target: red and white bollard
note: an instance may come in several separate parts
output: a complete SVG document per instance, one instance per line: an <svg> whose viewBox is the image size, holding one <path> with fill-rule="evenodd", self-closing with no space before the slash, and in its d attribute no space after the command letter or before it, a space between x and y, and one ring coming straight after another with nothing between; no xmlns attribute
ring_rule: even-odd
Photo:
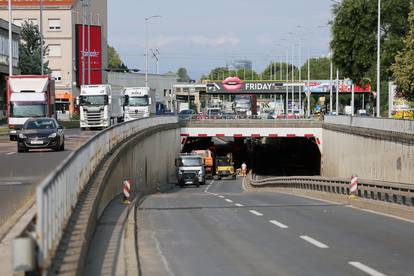
<svg viewBox="0 0 414 276"><path fill-rule="evenodd" d="M123 203L126 204L130 204L130 197L131 185L130 180L126 179L123 182Z"/></svg>
<svg viewBox="0 0 414 276"><path fill-rule="evenodd" d="M353 175L351 178L350 191L351 196L355 197L356 195L357 197L358 191L358 177L357 175Z"/></svg>

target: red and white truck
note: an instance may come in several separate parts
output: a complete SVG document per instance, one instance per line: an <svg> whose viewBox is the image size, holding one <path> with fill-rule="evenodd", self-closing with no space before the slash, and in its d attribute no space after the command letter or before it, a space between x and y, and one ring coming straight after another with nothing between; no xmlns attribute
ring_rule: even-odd
<svg viewBox="0 0 414 276"><path fill-rule="evenodd" d="M19 131L27 120L30 118L41 117L56 117L55 104L55 82L50 76L32 75L16 75L7 78L7 111L10 140L15 141Z"/></svg>

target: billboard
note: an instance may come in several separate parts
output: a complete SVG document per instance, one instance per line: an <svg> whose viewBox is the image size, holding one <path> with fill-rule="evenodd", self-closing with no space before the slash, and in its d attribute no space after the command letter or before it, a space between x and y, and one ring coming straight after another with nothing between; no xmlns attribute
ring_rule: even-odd
<svg viewBox="0 0 414 276"><path fill-rule="evenodd" d="M88 84L88 70L89 66L88 61L88 51L90 54L90 61L91 75L90 84L102 84L102 49L101 26L90 25L90 51L89 52L88 46L88 26L86 25L76 24L76 52L77 82L77 86Z"/></svg>
<svg viewBox="0 0 414 276"><path fill-rule="evenodd" d="M310 81L310 89L311 93L329 93L330 89L330 80L317 80L315 81ZM351 93L352 91L352 81L350 80L341 80L339 84L339 92L342 93ZM367 83L364 87L356 85L355 86L355 93L370 93L371 91L371 85ZM336 91L336 84L334 80L333 82L333 91L337 92ZM307 82L305 82L304 91L308 91L308 86Z"/></svg>
<svg viewBox="0 0 414 276"><path fill-rule="evenodd" d="M226 94L230 93L237 94L279 94L286 93L287 87L301 87L304 92L308 91L308 84L306 81L298 82L285 82L263 81L244 81L237 77L229 77L221 82L217 82L207 83L207 94ZM317 80L310 82L310 89L311 93L317 93L322 94L329 93L330 87L330 80ZM341 80L339 87L339 93L351 93L352 81L348 80ZM371 87L368 83L365 87L355 86L355 93L371 93ZM333 91L335 91L335 82L334 84Z"/></svg>

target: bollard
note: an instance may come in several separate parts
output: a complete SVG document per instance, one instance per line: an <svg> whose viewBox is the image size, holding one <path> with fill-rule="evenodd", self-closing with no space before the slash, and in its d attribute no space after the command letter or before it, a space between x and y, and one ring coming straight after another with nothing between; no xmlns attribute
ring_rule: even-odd
<svg viewBox="0 0 414 276"><path fill-rule="evenodd" d="M23 238L17 238L13 240L12 246L13 254L12 260L13 270L16 272L27 272L35 270L35 245L33 240L28 237Z"/></svg>
<svg viewBox="0 0 414 276"><path fill-rule="evenodd" d="M358 177L357 175L353 175L351 178L350 191L350 197L351 199L357 197L358 191Z"/></svg>
<svg viewBox="0 0 414 276"><path fill-rule="evenodd" d="M130 193L131 187L130 180L126 179L124 179L123 184L123 198L122 203L127 205L131 203L130 198Z"/></svg>

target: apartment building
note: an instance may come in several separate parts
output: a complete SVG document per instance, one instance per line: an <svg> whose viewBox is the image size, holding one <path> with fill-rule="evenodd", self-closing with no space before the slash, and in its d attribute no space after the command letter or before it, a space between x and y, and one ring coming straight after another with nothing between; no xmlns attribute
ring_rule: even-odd
<svg viewBox="0 0 414 276"><path fill-rule="evenodd" d="M44 58L49 61L49 67L52 71L51 75L56 79L56 105L58 112L74 114L75 110L76 97L79 95L79 87L83 80L88 83L87 73L82 73L82 64L87 68L87 28L83 29L75 26L88 23L88 7L87 5L90 1L90 15L92 26L98 26L99 36L93 35L91 30L91 50L94 54L94 60L99 59L99 68L94 68L93 77L100 76L99 80L103 83L107 83L107 74L105 70L107 67L107 37L108 33L107 16L107 0L43 0L43 33L46 45L48 45L48 52ZM20 26L26 21L39 25L40 21L40 0L12 0L12 20L15 25ZM0 18L8 20L8 0L0 0ZM79 48L79 39L85 38L85 43ZM92 45L99 45L99 50L94 49ZM80 62L82 55L85 63ZM82 34L82 30L86 31L86 36Z"/></svg>

